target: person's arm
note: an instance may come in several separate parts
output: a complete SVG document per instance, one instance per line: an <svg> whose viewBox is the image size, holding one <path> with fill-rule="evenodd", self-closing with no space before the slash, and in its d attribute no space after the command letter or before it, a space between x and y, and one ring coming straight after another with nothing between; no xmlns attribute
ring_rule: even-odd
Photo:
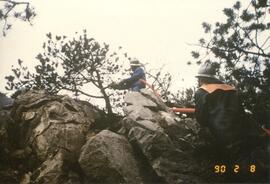
<svg viewBox="0 0 270 184"><path fill-rule="evenodd" d="M128 83L132 84L133 83L144 77L145 73L144 75L144 72L142 68L137 68L134 72L130 78L125 79L125 82Z"/></svg>
<svg viewBox="0 0 270 184"><path fill-rule="evenodd" d="M141 68L137 68L139 69L136 69L130 78L124 79L119 83L119 87L120 85L122 89L126 89L130 88L133 83L144 77L144 74L145 76L143 69Z"/></svg>

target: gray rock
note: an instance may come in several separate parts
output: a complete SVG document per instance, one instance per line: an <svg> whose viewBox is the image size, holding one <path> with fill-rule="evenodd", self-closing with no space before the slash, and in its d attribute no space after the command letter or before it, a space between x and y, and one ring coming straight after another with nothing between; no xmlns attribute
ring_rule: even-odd
<svg viewBox="0 0 270 184"><path fill-rule="evenodd" d="M39 167L39 169L33 171L33 181L30 182L43 183L69 183L75 181L79 181L79 176L75 177L72 173L72 167L64 163L76 163L79 157L81 149L85 142L87 133L89 133L89 129L96 118L99 118L98 112L93 107L82 102L73 100L67 96L49 95L42 91L29 91L19 95L12 110L12 114L19 126L18 136L20 137L19 144L22 148L28 147L32 148L30 153L24 151L25 149L18 150L14 152L14 158L21 159L19 156L24 155L33 157L43 163Z"/></svg>
<svg viewBox="0 0 270 184"><path fill-rule="evenodd" d="M139 148L150 164L156 175L168 183L190 183L191 180L183 174L186 172L185 168L188 168L187 157L183 150L188 150L190 144L186 138L191 134L191 130L182 119L178 117L164 104L160 98L154 95L151 91L143 89L141 93L146 99L157 104L157 107L147 106L143 107L142 103L136 103L139 98L145 101L146 100L138 96L139 93L130 93L127 95L129 103L127 104L133 104L125 107L126 118L121 121L122 127L119 131L127 136L129 141L134 145Z"/></svg>
<svg viewBox="0 0 270 184"><path fill-rule="evenodd" d="M130 92L125 95L124 100L128 105L132 105L148 107L156 108L159 106L151 100L143 96L141 93L137 92Z"/></svg>
<svg viewBox="0 0 270 184"><path fill-rule="evenodd" d="M8 108L13 106L14 100L1 93L0 94L0 109L4 108Z"/></svg>
<svg viewBox="0 0 270 184"><path fill-rule="evenodd" d="M126 129L125 130L122 134L126 133L126 130L130 130L133 127L141 127L150 131L157 132L163 132L164 130L163 128L158 125L160 124L147 120L138 120L136 121L131 118L126 118L121 121L122 128Z"/></svg>
<svg viewBox="0 0 270 184"><path fill-rule="evenodd" d="M73 167L78 161L81 149L86 140L86 135L91 132L89 129L96 118L100 118L99 112L92 106L87 104L86 102L76 101L67 96L51 95L46 94L44 91L29 91L19 95L12 110L12 116L16 121L18 126L18 145L23 149L17 149L10 154L15 160L25 160L28 158L33 158L33 161L30 160L27 164L27 166L32 164L39 169L33 169L33 173L31 177L31 183L73 183L71 184L81 183L82 179L79 171L75 171ZM40 166L38 162L43 162ZM25 181L30 179L28 176Z"/></svg>
<svg viewBox="0 0 270 184"><path fill-rule="evenodd" d="M164 131L163 128L162 128L156 123L154 123L148 120L139 120L135 122L138 124L136 125L140 125L139 126L147 129L151 131L158 132L162 132Z"/></svg>
<svg viewBox="0 0 270 184"><path fill-rule="evenodd" d="M82 148L82 151L79 160L80 165L85 174L88 178L89 182L114 183L133 183L135 184L143 182L140 177L139 170L135 159L134 158L132 148L126 138L122 136L107 130L103 130L98 134L90 138L87 142Z"/></svg>
<svg viewBox="0 0 270 184"><path fill-rule="evenodd" d="M157 104L161 110L163 110L167 112L171 112L170 108L166 106L166 105L159 96L155 95L152 91L145 89L141 89L140 91L142 95L146 97L148 99L149 99Z"/></svg>
<svg viewBox="0 0 270 184"><path fill-rule="evenodd" d="M35 112L27 111L28 112L24 112L23 115L22 114L24 120L27 121L34 119L34 118L36 114Z"/></svg>
<svg viewBox="0 0 270 184"><path fill-rule="evenodd" d="M47 157L54 152L59 149L63 149L68 150L67 154L65 155L66 159L72 160L76 160L78 156L80 153L80 149L83 145L85 141L85 134L86 130L82 130L84 129L82 127L75 124L54 124L50 123L47 127L43 127L43 125L38 126L35 130L33 135L36 137L33 137L34 140L32 144L37 154L38 158L42 160L46 160ZM43 128L41 129L39 131L39 128Z"/></svg>
<svg viewBox="0 0 270 184"><path fill-rule="evenodd" d="M139 147L147 158L152 162L163 154L173 149L174 147L172 142L169 137L165 133L157 131L155 132L152 131L142 127L137 126L131 128L128 135L128 139L132 142L139 146Z"/></svg>
<svg viewBox="0 0 270 184"><path fill-rule="evenodd" d="M39 99L44 99L47 95L47 97L51 98L51 95L48 95L45 90L28 90L30 91L25 91L17 96L15 100L16 103L21 104L29 104L34 102L38 100Z"/></svg>
<svg viewBox="0 0 270 184"><path fill-rule="evenodd" d="M62 152L58 152L56 155L51 158L48 159L44 162L42 164L33 174L33 180L38 184L55 184L64 183L65 181L65 173L63 172L64 162L64 157Z"/></svg>
<svg viewBox="0 0 270 184"><path fill-rule="evenodd" d="M187 172L191 173L193 171L187 170L192 162L187 160L190 158L186 153L174 144L174 142L166 133L157 131L149 130L150 129L145 127L139 126L132 126L128 132L128 138L130 142L140 148L140 149L146 158L157 175L168 183L176 184L181 183L191 183L197 180L195 176L191 178L186 174ZM125 120L128 121L128 119Z"/></svg>
<svg viewBox="0 0 270 184"><path fill-rule="evenodd" d="M28 138L35 149L38 156L41 160L46 160L46 157L50 154L61 148L68 150L72 153L71 157L75 157L79 155L79 151L81 147L85 141L85 137L87 130L91 123L85 117L82 112L78 112L69 110L65 103L61 103L57 101L51 101L41 108L39 108L37 114L40 114L39 121L38 125L29 130L28 134Z"/></svg>
<svg viewBox="0 0 270 184"><path fill-rule="evenodd" d="M154 112L147 108L142 106L136 105L128 105L130 106L126 106L123 108L125 113L126 114L130 117L129 118L133 119L134 121L139 120L148 120L153 121L155 122L158 117L159 114Z"/></svg>
<svg viewBox="0 0 270 184"><path fill-rule="evenodd" d="M166 122L166 125L164 126L171 126L177 124L176 120L177 118L173 113L169 113L164 111L159 111L159 113L161 116L162 120Z"/></svg>
<svg viewBox="0 0 270 184"><path fill-rule="evenodd" d="M45 161L49 155L53 154L60 149L69 150L65 156L69 159L75 160L78 158L80 149L85 141L85 136L94 120L96 112L92 109L87 107L66 96L48 95L43 91L29 91L22 94L15 100L16 104L13 110L13 116L20 124L20 145L25 146L27 145L33 148L33 150L41 161Z"/></svg>
<svg viewBox="0 0 270 184"><path fill-rule="evenodd" d="M168 135L173 136L182 137L184 137L191 132L190 131L189 127L187 127L185 121L177 121L179 120L174 114L163 111L159 111L161 118L159 122L160 126L163 128L164 128Z"/></svg>

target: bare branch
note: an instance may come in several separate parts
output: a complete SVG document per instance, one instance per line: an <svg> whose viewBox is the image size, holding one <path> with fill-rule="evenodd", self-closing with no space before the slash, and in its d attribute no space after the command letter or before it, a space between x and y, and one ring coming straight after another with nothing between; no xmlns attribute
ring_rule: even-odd
<svg viewBox="0 0 270 184"><path fill-rule="evenodd" d="M86 96L93 98L105 98L102 96L98 96L92 95L78 89L75 90L75 89L64 87L66 86L62 86L63 89L74 92L78 92Z"/></svg>
<svg viewBox="0 0 270 184"><path fill-rule="evenodd" d="M28 2L20 2L9 0L0 0L0 2L5 2L10 4L12 6L7 7L7 10L3 16L4 25L3 26L2 33L3 31L3 36L7 35L6 34L6 32L9 28L7 23L10 16L11 11L13 11L16 7L17 6L24 5L26 6L25 11L29 10L29 7L30 3ZM35 17L35 14L31 14L28 18L26 14L26 19L23 21L28 21L31 25L29 18L30 17L34 15ZM1 19L0 21L1 23Z"/></svg>
<svg viewBox="0 0 270 184"><path fill-rule="evenodd" d="M264 42L261 47L265 47L264 46L270 38L270 36L268 36Z"/></svg>

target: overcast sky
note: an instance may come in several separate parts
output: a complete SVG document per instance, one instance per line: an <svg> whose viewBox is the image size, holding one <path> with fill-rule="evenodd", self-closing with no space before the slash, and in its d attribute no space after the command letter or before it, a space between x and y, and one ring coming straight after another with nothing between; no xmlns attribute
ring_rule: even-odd
<svg viewBox="0 0 270 184"><path fill-rule="evenodd" d="M226 7L230 7L236 1L230 0L203 0L199 1L183 0L75 0L71 1L65 0L33 0L32 5L36 8L37 16L33 22L33 26L20 21L13 22L13 28L8 33L6 37L0 37L0 90L5 92L4 88L6 81L3 77L11 73L11 65L16 65L18 57L24 60L25 64L29 66L34 66L37 61L35 57L38 53L42 51L42 44L46 39L45 34L49 32L55 34L68 35L72 36L76 32L82 32L83 28L87 30L88 34L100 42L105 42L114 47L122 46L128 53L132 57L136 57L143 63L150 63L146 66L153 69L165 65L164 70L169 71L173 74L175 87L182 86L190 86L195 85L194 75L196 74L198 67L186 65L187 61L192 61L190 51L197 48L188 45L188 43L197 43L197 41L203 34L201 23L205 21L211 23L225 19L221 10ZM185 82L180 82L183 77Z"/></svg>

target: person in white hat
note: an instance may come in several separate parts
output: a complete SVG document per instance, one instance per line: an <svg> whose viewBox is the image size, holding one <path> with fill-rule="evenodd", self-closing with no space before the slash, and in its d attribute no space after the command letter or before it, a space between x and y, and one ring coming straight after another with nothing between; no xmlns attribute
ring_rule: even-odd
<svg viewBox="0 0 270 184"><path fill-rule="evenodd" d="M145 88L145 83L142 82L141 79L145 81L146 80L145 73L142 67L141 68L141 64L138 59L134 58L130 60L130 66L133 73L130 75L132 76L126 79L123 79L122 81L117 84L112 85L112 88L117 89L129 89L132 91L140 91L140 89Z"/></svg>
<svg viewBox="0 0 270 184"><path fill-rule="evenodd" d="M198 74L195 76L198 78L199 88L195 94L195 116L199 124L206 128L211 134L215 142L224 147L230 145L235 142L243 138L243 119L244 113L243 108L240 102L237 91L234 87L223 83L222 81L218 79L216 75L218 67L215 63L205 62L199 69Z"/></svg>

